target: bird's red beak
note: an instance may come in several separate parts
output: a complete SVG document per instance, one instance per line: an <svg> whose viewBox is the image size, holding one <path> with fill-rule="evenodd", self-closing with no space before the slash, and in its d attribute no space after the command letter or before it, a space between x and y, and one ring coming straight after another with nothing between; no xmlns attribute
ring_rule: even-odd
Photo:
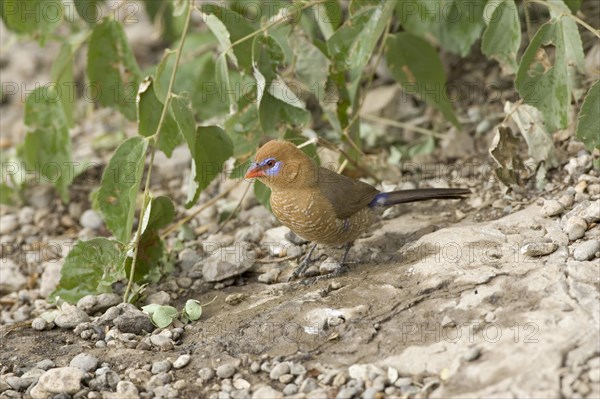
<svg viewBox="0 0 600 399"><path fill-rule="evenodd" d="M246 172L245 178L255 178L262 177L266 176L264 172L260 166L256 165L248 169L247 174Z"/></svg>

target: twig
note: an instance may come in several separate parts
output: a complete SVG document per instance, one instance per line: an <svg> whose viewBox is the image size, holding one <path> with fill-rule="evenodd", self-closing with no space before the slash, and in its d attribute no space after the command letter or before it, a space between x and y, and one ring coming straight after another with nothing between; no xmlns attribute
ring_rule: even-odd
<svg viewBox="0 0 600 399"><path fill-rule="evenodd" d="M421 127L412 124L396 121L389 119L370 114L364 114L364 113L360 116L365 119L395 127L401 128L418 133L438 138L443 138L444 136L443 134Z"/></svg>

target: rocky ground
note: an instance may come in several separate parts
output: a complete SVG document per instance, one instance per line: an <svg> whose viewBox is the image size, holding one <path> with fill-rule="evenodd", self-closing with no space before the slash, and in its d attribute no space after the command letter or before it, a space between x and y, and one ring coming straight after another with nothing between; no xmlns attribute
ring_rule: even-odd
<svg viewBox="0 0 600 399"><path fill-rule="evenodd" d="M100 216L91 207L89 195L114 147L114 130L135 134L135 126L119 125L112 110L95 110L73 130L75 159L88 163L87 173L72 184L70 202L63 205L49 185L28 186L22 205L0 208L0 276L1 306L0 397L5 398L153 398L426 398L473 397L600 398L600 171L591 167L594 156L565 132L554 138L561 154L561 166L550 171L545 189L538 191L531 187L507 191L490 175L490 161L486 156L496 123L504 117L502 104L481 104L463 107L465 135L452 130L437 151L414 162L438 165L454 173L400 174L398 167L380 162L385 189L422 187L471 187L473 194L468 200L412 204L388 210L371 232L357 241L349 256L353 262L348 273L331 280L286 282L297 260L281 261L281 257L303 253L308 245L292 235L250 194L244 196L247 183L223 179L212 184L200 197L199 205L231 188L230 193L190 220L188 232L176 232L167 238L175 268L159 282L148 285L143 303L170 304L180 309L189 298L206 304L201 319L186 325L176 320L169 328L157 328L137 306L122 303L120 294L88 295L75 305L63 304L57 308L46 300L58 282L64 258L76 239L109 235ZM189 167L189 152L181 147L170 160L159 156L152 184L154 195L168 194L178 206L177 220L194 211L183 209ZM1 59L3 74L17 81L44 81L53 56L51 48L39 53L34 45L14 46L9 60ZM395 89L383 84L373 91L369 112L416 118L428 117L423 109L393 103ZM17 145L23 134L22 102L2 104L2 149ZM312 275L329 272L341 254L341 249L319 248L319 259L308 273ZM240 212L224 226L218 222L241 201ZM132 41L152 40L143 30L128 32ZM456 160L476 167L457 167ZM89 104L82 104L81 115Z"/></svg>

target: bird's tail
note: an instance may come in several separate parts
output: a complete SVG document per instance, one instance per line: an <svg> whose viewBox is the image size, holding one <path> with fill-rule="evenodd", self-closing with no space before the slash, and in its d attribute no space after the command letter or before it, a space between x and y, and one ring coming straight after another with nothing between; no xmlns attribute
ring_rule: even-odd
<svg viewBox="0 0 600 399"><path fill-rule="evenodd" d="M460 199L472 192L468 189L460 188L429 188L425 189L417 189L396 191L377 194L368 206L373 207L386 207L402 203L421 201L435 199Z"/></svg>

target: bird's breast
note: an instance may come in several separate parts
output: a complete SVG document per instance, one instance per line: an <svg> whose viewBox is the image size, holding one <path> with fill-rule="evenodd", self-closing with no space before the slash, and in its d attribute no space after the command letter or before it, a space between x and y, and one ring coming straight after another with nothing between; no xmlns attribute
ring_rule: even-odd
<svg viewBox="0 0 600 399"><path fill-rule="evenodd" d="M369 208L362 209L347 218L341 219L337 217L333 207L326 198L317 191L291 190L275 191L271 194L271 206L274 214L282 223L300 236L308 240L327 245L341 245L353 241L361 234L368 229L375 219L373 211Z"/></svg>

